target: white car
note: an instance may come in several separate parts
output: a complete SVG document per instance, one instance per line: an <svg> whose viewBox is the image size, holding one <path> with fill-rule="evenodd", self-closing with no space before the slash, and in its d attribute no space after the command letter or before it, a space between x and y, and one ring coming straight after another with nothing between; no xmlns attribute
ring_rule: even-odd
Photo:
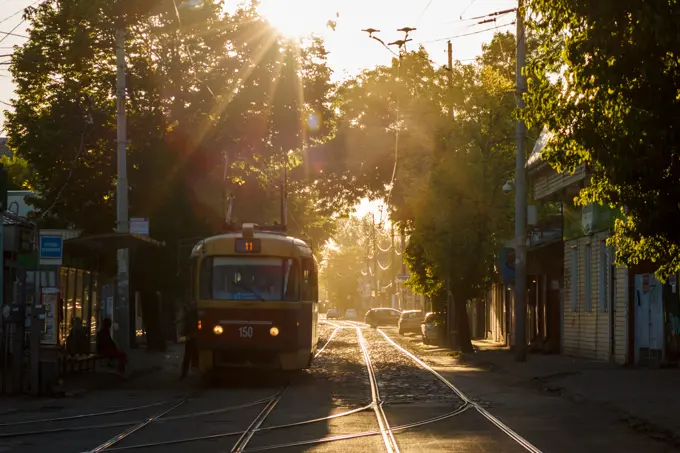
<svg viewBox="0 0 680 453"><path fill-rule="evenodd" d="M348 309L345 311L345 315L344 318L347 319L357 319L357 313L355 309Z"/></svg>
<svg viewBox="0 0 680 453"><path fill-rule="evenodd" d="M337 319L338 317L338 310L335 308L329 308L326 314L326 318L329 319Z"/></svg>

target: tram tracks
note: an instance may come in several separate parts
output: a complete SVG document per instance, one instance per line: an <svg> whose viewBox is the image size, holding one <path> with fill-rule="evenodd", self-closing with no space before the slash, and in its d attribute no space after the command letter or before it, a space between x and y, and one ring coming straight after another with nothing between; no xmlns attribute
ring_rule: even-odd
<svg viewBox="0 0 680 453"><path fill-rule="evenodd" d="M480 414L514 441L528 451L532 453L543 453L539 449L509 427L476 402L472 400L453 384L430 366L405 348L398 344L383 331L380 329L376 329L392 347L410 359L422 368L432 374L457 395L464 403L467 408L473 408Z"/></svg>
<svg viewBox="0 0 680 453"><path fill-rule="evenodd" d="M388 453L399 453L400 450L390 426L386 415L383 409L381 398L376 375L368 350L365 337L364 337L360 327L357 326L356 329L358 342L361 348L369 377L370 386L371 388L372 406L376 416L382 438Z"/></svg>
<svg viewBox="0 0 680 453"><path fill-rule="evenodd" d="M238 438L230 451L235 452L266 451L285 448L300 447L374 436L380 436L388 452L399 452L399 447L394 434L440 422L474 409L484 415L485 409L479 406L434 370L408 351L398 345L382 331L378 330L383 336L388 344L417 363L423 370L434 375L461 399L462 405L447 413L423 420L391 427L383 408L384 402L381 397L378 376L371 360L368 342L362 331L360 323L342 322L342 326L337 324L325 343L317 352L315 357L321 355L331 343L341 329L355 330L357 342L363 356L371 388L371 404L337 414L298 422L267 426L263 425L280 402L288 386L284 386L271 396L247 403L209 410L179 415L171 415L170 413L192 399L191 395L177 402L167 401L137 407L141 409L167 404L172 406L145 419L132 422L96 425L99 427L130 426L126 430L87 452L101 452L143 449L209 440ZM184 419L222 413L246 407L253 407L264 403L264 406L245 429L180 439L165 440L136 444L121 445L122 441L129 438L134 434L158 422ZM348 416L369 410L373 411L378 422L378 429L332 435L289 442L277 442L267 445L251 445L251 440L258 435L263 433L294 428ZM541 453L539 450L487 412L488 419L531 453ZM93 414L89 415L112 414L133 411L137 408L127 408ZM68 420L88 417L84 416L54 418L46 421ZM73 430L95 429L95 426L73 427ZM42 422L42 421L16 422L15 425ZM5 423L0 426L10 426L14 423Z"/></svg>

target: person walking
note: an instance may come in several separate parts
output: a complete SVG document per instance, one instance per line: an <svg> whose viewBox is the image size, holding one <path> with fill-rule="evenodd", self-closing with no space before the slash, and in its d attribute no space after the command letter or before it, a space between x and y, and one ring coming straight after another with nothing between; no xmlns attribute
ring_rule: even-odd
<svg viewBox="0 0 680 453"><path fill-rule="evenodd" d="M190 365L194 368L198 368L198 352L196 340L198 319L197 308L192 304L185 307L184 325L185 341L185 348L182 366L182 371L180 380L184 379L188 374Z"/></svg>

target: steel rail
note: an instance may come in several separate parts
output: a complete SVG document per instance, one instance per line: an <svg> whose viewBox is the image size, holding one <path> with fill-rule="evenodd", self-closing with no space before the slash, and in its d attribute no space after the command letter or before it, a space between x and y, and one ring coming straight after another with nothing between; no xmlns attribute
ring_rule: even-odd
<svg viewBox="0 0 680 453"><path fill-rule="evenodd" d="M325 443L371 436L380 435L380 431L367 431L365 432L346 434L315 439L270 445L248 449L245 452L249 452L273 450L283 448L287 448ZM403 431L445 420L461 414L470 408L470 405L464 403L463 405L452 412L428 419L392 428L392 431Z"/></svg>
<svg viewBox="0 0 680 453"><path fill-rule="evenodd" d="M255 433L260 427L265 420L274 409L282 397L289 385L286 385L273 397L270 400L241 435L232 448L230 453L239 453L243 451Z"/></svg>
<svg viewBox="0 0 680 453"><path fill-rule="evenodd" d="M93 449L87 451L86 453L99 453L107 450L111 447L129 436L145 427L154 421L169 413L182 405L190 399L190 397L186 397L179 402L168 409L153 416L133 426L127 430L119 434Z"/></svg>
<svg viewBox="0 0 680 453"><path fill-rule="evenodd" d="M5 427L40 423L42 424L70 420L74 420L118 414L122 413L135 411L147 408L155 407L170 403L173 401L164 401L160 402L143 405L127 408L94 413L84 414L54 418L31 420L11 422L9 423L0 423L0 427Z"/></svg>
<svg viewBox="0 0 680 453"><path fill-rule="evenodd" d="M145 448L194 442L198 441L211 440L241 435L246 431L233 431L235 432L220 433L204 436L171 440L123 447L116 447L108 451L114 451ZM258 428L255 433L274 430L292 428L329 420L346 416L372 409L372 404L366 406L341 413L319 418L284 424Z"/></svg>
<svg viewBox="0 0 680 453"><path fill-rule="evenodd" d="M314 356L314 358L318 357L326 348L331 342L338 331L342 328L341 326L337 326L333 331L328 339L324 345L317 352Z"/></svg>
<svg viewBox="0 0 680 453"><path fill-rule="evenodd" d="M356 330L359 344L362 350L369 377L373 407L379 427L382 438L388 453L399 453L400 450L383 409L378 386L376 375L371 361L366 342L360 327L356 326Z"/></svg>
<svg viewBox="0 0 680 453"><path fill-rule="evenodd" d="M50 434L62 432L72 432L128 426L138 424L144 421L137 420L135 421L128 421L91 425L64 427L40 430L6 433L0 433L0 439L27 436ZM223 413L267 403L273 397L268 397L259 400L223 408L204 411L167 417L160 419L155 419L150 423L155 423L159 421L164 422L198 417Z"/></svg>
<svg viewBox="0 0 680 453"><path fill-rule="evenodd" d="M381 329L377 329L392 346L411 359L420 366L434 375L443 383L449 387L456 395L468 405L472 407L483 416L512 439L528 451L532 453L542 453L542 451L525 439L494 416L476 402L467 397L464 393L453 384L415 355L398 344L393 340Z"/></svg>
<svg viewBox="0 0 680 453"><path fill-rule="evenodd" d="M251 448L247 448L244 452L271 450L275 449L324 443L369 436L380 435L380 431L367 431L365 432L353 433L314 439L285 443L269 445ZM133 445L122 447L114 447L108 451L118 451L149 448L208 440L213 440L228 437L233 437L238 435L242 435L245 431L234 431L236 432L221 433L205 436L150 443ZM462 406L451 412L425 420L411 423L392 428L392 431L403 431L434 423L448 419L461 414L473 406L464 403ZM256 432L294 427L318 421L322 421L333 416L319 419L269 427L259 429ZM371 409L373 405L369 405L364 408L356 409L336 416L348 415L360 411Z"/></svg>

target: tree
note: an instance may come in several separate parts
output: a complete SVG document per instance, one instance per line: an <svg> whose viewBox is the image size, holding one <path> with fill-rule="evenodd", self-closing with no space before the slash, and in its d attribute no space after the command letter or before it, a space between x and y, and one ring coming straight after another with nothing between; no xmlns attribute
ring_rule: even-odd
<svg viewBox="0 0 680 453"><path fill-rule="evenodd" d="M29 181L32 175L32 170L26 160L15 156L11 157L7 156L0 156L0 164L4 167L8 174L9 190L31 189Z"/></svg>
<svg viewBox="0 0 680 453"><path fill-rule="evenodd" d="M528 25L537 35L542 44L539 58L535 59L528 70L536 78L529 86L525 119L536 127L546 126L554 135L542 157L559 172L570 172L584 163L590 172L590 183L579 195L577 203L593 202L614 207L621 212L611 244L615 245L620 262L631 265L648 260L655 263L661 277L680 270L680 233L675 226L680 220L680 200L677 123L680 118L680 102L677 93L680 71L676 55L680 40L676 28L680 15L680 6L675 1L661 0L647 2L606 0L598 2L580 2L572 0L531 0L526 4L532 15Z"/></svg>
<svg viewBox="0 0 680 453"><path fill-rule="evenodd" d="M53 227L78 227L88 233L110 232L115 224L116 164L116 72L115 45L116 29L124 23L126 31L127 79L127 143L130 216L150 217L151 236L168 244L151 266L139 265L140 280L151 289L163 288L178 295L181 279L167 278L177 273L178 240L220 233L224 226L225 194L234 191L237 201L235 219L267 224L278 217L279 196L272 196L272 177L282 169L284 156L291 156L290 170L301 164L304 151L310 144L322 143L332 135L335 119L330 96L333 88L322 42L314 39L303 44L283 38L257 15L254 4L245 4L232 14L225 13L220 2L204 2L201 8L177 11L172 2L117 0L48 0L26 10L25 18L30 25L30 39L13 53L10 70L17 85L17 96L6 123L10 146L35 169L28 181L38 194L32 202L40 212L39 223ZM291 211L301 224L291 232L323 242L333 226L323 205L312 202L324 184L291 170Z"/></svg>
<svg viewBox="0 0 680 453"><path fill-rule="evenodd" d="M126 42L128 82L128 157L131 214L151 217L152 234L163 241L220 230L224 203L223 162L229 161L229 180L264 185L263 178L251 176L272 167L284 150L301 154L305 144L321 142L331 133L335 116L329 106L330 73L321 41L313 40L301 48L297 43L283 39L258 18L254 5L247 5L228 16L219 5L206 2L202 8L177 13L171 2L142 2L72 1L65 4L52 0L28 9L25 16L32 26L30 40L15 52L11 70L19 89L14 111L8 113L7 128L11 145L37 169L31 180L39 195L34 202L51 225L75 225L90 232L108 231L114 223L115 167L115 74L114 57L116 24L124 17L129 37ZM278 197L270 200L268 192L254 188L248 195L256 195L268 206L278 205ZM272 209L252 220L260 223L270 220ZM163 221L174 215L173 228ZM314 125L301 119L316 118ZM192 214L177 217L177 211ZM296 187L293 196L305 189Z"/></svg>

